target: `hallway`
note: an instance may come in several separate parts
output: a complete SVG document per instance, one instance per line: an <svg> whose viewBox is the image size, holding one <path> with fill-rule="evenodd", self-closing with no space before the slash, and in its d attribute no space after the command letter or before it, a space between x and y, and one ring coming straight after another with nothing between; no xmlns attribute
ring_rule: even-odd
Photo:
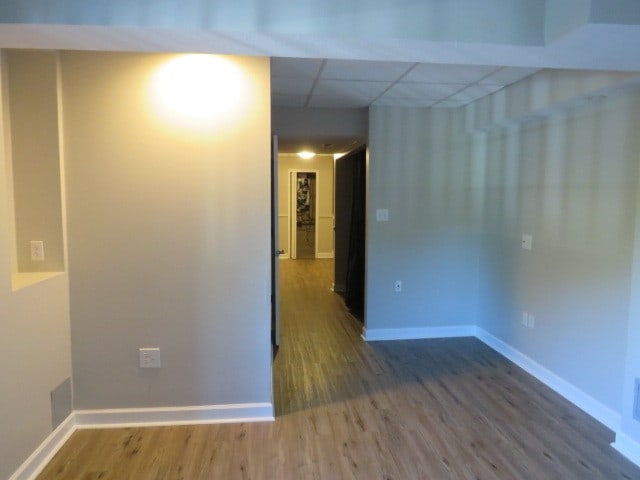
<svg viewBox="0 0 640 480"><path fill-rule="evenodd" d="M474 338L382 342L366 344L360 338L361 324L345 311L341 298L330 291L333 268L332 260L282 260L281 264L282 288L282 344L274 360L275 422L94 430L78 430L38 479L90 480L157 479L175 480L218 479L317 479L326 480L349 479L439 480L458 479L640 479L640 470L610 448L611 432Z"/></svg>

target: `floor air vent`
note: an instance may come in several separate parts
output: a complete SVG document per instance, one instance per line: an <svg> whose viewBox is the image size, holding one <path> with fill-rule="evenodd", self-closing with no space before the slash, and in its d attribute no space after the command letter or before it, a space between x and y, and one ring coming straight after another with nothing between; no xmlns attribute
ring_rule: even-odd
<svg viewBox="0 0 640 480"><path fill-rule="evenodd" d="M60 425L71 413L72 409L71 379L69 377L51 392L51 401L52 423L53 429Z"/></svg>

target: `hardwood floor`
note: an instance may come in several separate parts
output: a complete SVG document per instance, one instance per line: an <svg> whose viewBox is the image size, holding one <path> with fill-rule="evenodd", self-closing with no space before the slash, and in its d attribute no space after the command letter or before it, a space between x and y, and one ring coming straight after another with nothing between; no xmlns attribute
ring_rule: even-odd
<svg viewBox="0 0 640 480"><path fill-rule="evenodd" d="M282 344L274 362L274 382L277 419L273 423L89 430L76 432L38 479L168 479L396 479L640 479L640 470L609 446L614 434L476 339L471 338L364 343L360 338L361 324L345 311L341 299L330 291L333 263L329 260L283 260L282 264Z"/></svg>

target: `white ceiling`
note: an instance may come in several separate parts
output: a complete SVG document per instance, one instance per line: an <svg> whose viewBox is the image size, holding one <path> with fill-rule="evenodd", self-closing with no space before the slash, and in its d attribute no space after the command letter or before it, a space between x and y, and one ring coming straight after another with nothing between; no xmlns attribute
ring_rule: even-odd
<svg viewBox="0 0 640 480"><path fill-rule="evenodd" d="M438 0L343 2L339 0L249 0L245 2L213 2L165 0L151 9L147 0L85 1L80 9L76 0L0 1L0 48L152 52L195 52L274 57L272 96L274 107L364 107L375 105L457 107L508 85L542 68L589 70L640 71L640 16L636 0L598 0L571 2L565 0L473 1L458 2Z"/></svg>
<svg viewBox="0 0 640 480"><path fill-rule="evenodd" d="M508 67L415 63L403 62L289 58L276 57L271 60L272 90L272 105L279 107L347 108L360 108L372 105L384 105L447 108L462 106L503 88L536 72L539 68Z"/></svg>

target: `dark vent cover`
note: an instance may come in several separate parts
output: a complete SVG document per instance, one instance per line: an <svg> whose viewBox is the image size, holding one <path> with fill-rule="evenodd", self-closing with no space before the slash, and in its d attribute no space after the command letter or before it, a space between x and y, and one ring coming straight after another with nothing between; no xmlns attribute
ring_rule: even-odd
<svg viewBox="0 0 640 480"><path fill-rule="evenodd" d="M57 428L72 412L71 378L68 378L51 392L51 401L52 423L53 429Z"/></svg>

